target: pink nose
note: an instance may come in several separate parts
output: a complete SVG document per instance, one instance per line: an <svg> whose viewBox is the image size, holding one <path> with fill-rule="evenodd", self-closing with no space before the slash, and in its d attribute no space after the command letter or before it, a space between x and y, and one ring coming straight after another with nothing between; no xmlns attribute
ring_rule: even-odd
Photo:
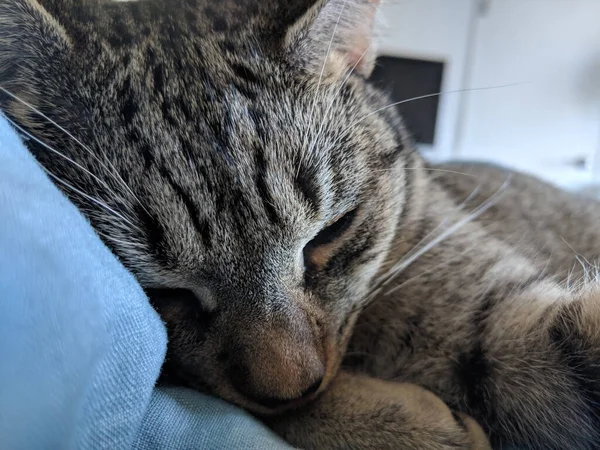
<svg viewBox="0 0 600 450"><path fill-rule="evenodd" d="M307 349L303 352L298 352L294 355L265 352L263 358L251 351L252 358L243 357L229 366L228 374L232 383L236 389L250 400L264 406L271 408L283 405L292 401L308 397L319 389L325 373L325 364L316 352Z"/></svg>
<svg viewBox="0 0 600 450"><path fill-rule="evenodd" d="M233 386L250 401L269 408L277 407L307 397L317 392L322 383L326 368L325 357L322 344L311 339L309 343L305 340L298 341L294 336L284 336L280 334L275 338L266 335L267 339L253 340L251 345L232 353L226 364L228 375Z"/></svg>

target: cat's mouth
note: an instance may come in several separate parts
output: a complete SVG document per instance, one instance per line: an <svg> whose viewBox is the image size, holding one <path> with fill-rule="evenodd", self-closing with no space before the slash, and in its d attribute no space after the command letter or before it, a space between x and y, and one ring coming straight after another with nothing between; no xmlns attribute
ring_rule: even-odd
<svg viewBox="0 0 600 450"><path fill-rule="evenodd" d="M253 413L265 416L272 416L282 414L286 412L300 408L309 404L317 399L322 390L320 387L318 390L311 394L297 399L287 400L272 400L274 399L267 400L263 403L259 403L254 401L250 401L244 407Z"/></svg>

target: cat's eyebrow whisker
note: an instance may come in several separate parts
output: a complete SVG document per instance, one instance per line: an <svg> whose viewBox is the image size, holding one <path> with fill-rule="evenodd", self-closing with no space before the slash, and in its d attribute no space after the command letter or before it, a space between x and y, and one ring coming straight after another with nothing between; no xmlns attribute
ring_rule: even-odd
<svg viewBox="0 0 600 450"><path fill-rule="evenodd" d="M446 95L453 94L470 92L492 90L513 87L530 83L528 82L517 82L508 84L491 86L478 88L469 88L445 91L441 91L436 93L428 94L415 97L392 103L377 109L350 124L344 132L355 127L358 124L370 117L383 111L396 106L430 98Z"/></svg>
<svg viewBox="0 0 600 450"><path fill-rule="evenodd" d="M403 104L444 95L451 94L499 89L517 86L529 83L527 82L519 82L517 83L513 83L502 85L491 86L478 88L471 88L445 91L419 96L404 100L392 103L383 107L379 108L364 116L354 121L345 128L341 130L333 141L326 149L327 151L334 147L343 137L348 136L348 132L361 122L374 115L387 109Z"/></svg>
<svg viewBox="0 0 600 450"><path fill-rule="evenodd" d="M340 93L344 87L347 83L349 79L370 49L373 44L369 44L351 68L347 70L347 73L344 79L340 84L338 88L332 96L324 115L324 119L321 124L317 132L312 144L308 150L309 154L313 151L314 147L318 142L319 138L322 136L325 124L331 112L333 106L338 98ZM333 85L332 89L337 86Z"/></svg>
<svg viewBox="0 0 600 450"><path fill-rule="evenodd" d="M438 172L455 174L473 178L478 178L478 175L471 174L464 172L450 170L444 169L433 168L423 167L403 167L399 170L421 170L433 172ZM390 172L393 168L387 169L378 169L371 171L374 173L385 173Z"/></svg>
<svg viewBox="0 0 600 450"><path fill-rule="evenodd" d="M498 89L518 86L520 85L527 84L527 82L517 82L508 84L484 87L480 88L469 88L454 90L446 91L442 91L435 93L418 96L400 101L389 104L374 111L358 120L363 120L372 115L392 107L416 101L444 95L448 94L452 94L470 92L488 90Z"/></svg>
<svg viewBox="0 0 600 450"><path fill-rule="evenodd" d="M432 168L424 167L422 168L415 167L411 168L403 168L403 170L423 170L433 172L439 172L444 173L455 174L473 178L478 178L478 176L476 175L464 172L457 171L445 169Z"/></svg>
<svg viewBox="0 0 600 450"><path fill-rule="evenodd" d="M372 44L369 45L354 64L348 71L343 81L338 86L334 84L331 88L332 91L335 87L339 87L333 94L326 110L321 124L308 150L309 155L311 154L323 134L325 124L327 123L334 104L338 98L341 91L347 83L349 79L356 69L364 57L369 51ZM343 138L344 134L339 134L327 148L328 152L332 148ZM327 152L322 152L326 154Z"/></svg>
<svg viewBox="0 0 600 450"><path fill-rule="evenodd" d="M82 148L93 158L109 172L117 182L121 183L124 187L140 205L141 207L145 209L144 205L123 179L119 173L110 161L105 161L101 159L88 147L84 144L71 133L63 127L39 110L29 103L2 86L0 86L0 91L23 105L47 121L65 134ZM106 164L111 167L109 169Z"/></svg>
<svg viewBox="0 0 600 450"><path fill-rule="evenodd" d="M322 81L333 44L339 25L347 4L349 0L344 0L332 33L322 65L316 89L315 96L314 94L309 117L309 124L305 131L304 140L303 138L304 144L300 156L300 160L298 166L298 170L300 170L305 152L306 140L309 134L309 130L311 129L314 116L314 113L319 94ZM310 145L311 149L314 145L315 137Z"/></svg>

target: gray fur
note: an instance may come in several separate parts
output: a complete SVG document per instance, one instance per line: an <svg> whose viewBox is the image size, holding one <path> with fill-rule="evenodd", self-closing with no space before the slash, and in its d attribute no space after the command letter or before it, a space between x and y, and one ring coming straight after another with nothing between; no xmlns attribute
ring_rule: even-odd
<svg viewBox="0 0 600 450"><path fill-rule="evenodd" d="M376 0L274 1L145 0L137 2L46 0L0 0L0 87L0 106L21 133L33 154L90 221L102 239L137 277L168 326L170 341L164 379L210 392L255 412L291 442L304 447L419 448L488 448L487 436L499 447L510 443L533 448L596 448L600 438L599 396L600 303L590 270L573 269L576 253L592 261L600 249L598 204L566 194L531 178L515 173L507 190L502 187L509 174L501 169L470 165L430 168L411 149L410 138L385 97L365 82L374 58L369 39ZM465 223L428 251L418 252L458 222ZM477 217L470 214L480 204L487 205ZM585 287L576 283L588 274Z"/></svg>

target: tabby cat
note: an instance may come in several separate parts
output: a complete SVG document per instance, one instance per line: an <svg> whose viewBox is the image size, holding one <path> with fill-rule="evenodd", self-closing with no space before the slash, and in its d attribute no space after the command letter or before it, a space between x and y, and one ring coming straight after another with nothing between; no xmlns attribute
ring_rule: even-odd
<svg viewBox="0 0 600 450"><path fill-rule="evenodd" d="M488 166L460 165L431 168L413 150L409 135L386 97L366 82L373 65L372 27L379 0L143 0L117 3L104 0L0 0L0 106L41 164L90 221L100 237L137 277L166 323L170 339L164 379L208 392L253 411L290 443L305 448L444 449L491 448L600 449L600 294L590 262L600 252L600 207L528 177Z"/></svg>

